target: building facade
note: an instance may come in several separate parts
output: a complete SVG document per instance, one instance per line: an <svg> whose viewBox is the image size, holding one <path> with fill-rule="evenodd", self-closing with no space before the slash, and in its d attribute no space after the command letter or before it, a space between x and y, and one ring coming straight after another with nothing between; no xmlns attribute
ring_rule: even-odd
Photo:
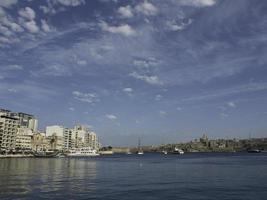
<svg viewBox="0 0 267 200"><path fill-rule="evenodd" d="M20 127L17 129L16 142L16 146L15 144L16 149L27 150L32 150L32 142L33 136L34 134L32 129L24 127Z"/></svg>
<svg viewBox="0 0 267 200"><path fill-rule="evenodd" d="M15 114L8 110L0 109L0 150L11 150L15 149L16 145L16 139L17 129L19 124L19 120L17 116Z"/></svg>

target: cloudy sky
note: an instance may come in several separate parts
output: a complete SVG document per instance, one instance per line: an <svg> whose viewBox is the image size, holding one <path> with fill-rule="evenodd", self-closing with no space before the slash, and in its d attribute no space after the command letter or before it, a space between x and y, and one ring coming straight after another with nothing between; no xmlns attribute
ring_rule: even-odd
<svg viewBox="0 0 267 200"><path fill-rule="evenodd" d="M156 144L191 140L207 133L210 138L248 138L250 133L254 138L266 136L267 130L267 2L262 0L118 0L0 0L0 107L34 114L40 120L40 130L47 125L61 124L70 127L77 123L88 124L99 134L102 143L113 145L136 145L139 136L144 144Z"/></svg>

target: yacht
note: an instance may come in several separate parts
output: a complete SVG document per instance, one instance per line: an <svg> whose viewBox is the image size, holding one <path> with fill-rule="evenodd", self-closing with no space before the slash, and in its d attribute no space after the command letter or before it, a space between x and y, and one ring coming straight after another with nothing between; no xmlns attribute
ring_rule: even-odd
<svg viewBox="0 0 267 200"><path fill-rule="evenodd" d="M141 147L141 142L139 137L138 144L138 149L137 154L139 155L143 155L144 153Z"/></svg>
<svg viewBox="0 0 267 200"><path fill-rule="evenodd" d="M81 148L71 149L67 155L67 156L72 157L92 157L101 155L97 152L98 151L87 147L84 148Z"/></svg>
<svg viewBox="0 0 267 200"><path fill-rule="evenodd" d="M166 155L169 153L165 150L163 150L162 153Z"/></svg>
<svg viewBox="0 0 267 200"><path fill-rule="evenodd" d="M136 153L139 155L143 155L145 153L141 150L140 150Z"/></svg>
<svg viewBox="0 0 267 200"><path fill-rule="evenodd" d="M180 154L180 155L184 154L184 151L183 150L176 147L175 147L174 151L171 153L176 154Z"/></svg>
<svg viewBox="0 0 267 200"><path fill-rule="evenodd" d="M261 153L261 150L257 149L247 149L247 152L250 153Z"/></svg>
<svg viewBox="0 0 267 200"><path fill-rule="evenodd" d="M58 156L59 152L57 151L35 151L34 153L33 151L33 156L37 158L54 158Z"/></svg>

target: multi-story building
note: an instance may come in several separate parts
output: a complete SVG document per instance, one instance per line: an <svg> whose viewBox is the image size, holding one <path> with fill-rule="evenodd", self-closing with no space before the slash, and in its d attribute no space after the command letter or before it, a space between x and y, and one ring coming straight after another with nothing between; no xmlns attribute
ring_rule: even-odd
<svg viewBox="0 0 267 200"><path fill-rule="evenodd" d="M47 126L46 129L46 136L47 138L50 142L50 149L57 150L63 150L65 145L64 136L65 128L62 126L56 125L52 125L54 126Z"/></svg>
<svg viewBox="0 0 267 200"><path fill-rule="evenodd" d="M87 126L82 125L78 125L76 126L72 129L57 125L53 125L55 126L50 126L46 127L46 135L48 142L49 140L50 149L65 150L67 150L75 148L87 147L91 147L94 149L99 149L99 145L97 135L93 132L91 132Z"/></svg>
<svg viewBox="0 0 267 200"><path fill-rule="evenodd" d="M75 148L79 148L89 146L86 143L86 135L87 135L89 130L86 126L80 125L76 125L73 130L73 134L76 136L74 136L75 138Z"/></svg>
<svg viewBox="0 0 267 200"><path fill-rule="evenodd" d="M33 131L32 129L24 127L20 127L17 129L16 142L16 149L31 150L32 148Z"/></svg>
<svg viewBox="0 0 267 200"><path fill-rule="evenodd" d="M91 148L96 149L98 150L100 147L100 145L98 141L98 138L96 134L97 133L91 132L88 134L88 140L87 142Z"/></svg>
<svg viewBox="0 0 267 200"><path fill-rule="evenodd" d="M65 150L73 148L75 145L75 138L73 132L73 130L68 128L64 128L64 148Z"/></svg>
<svg viewBox="0 0 267 200"><path fill-rule="evenodd" d="M29 128L35 133L39 132L38 131L38 120L34 118L35 119L30 119L29 121L28 128Z"/></svg>
<svg viewBox="0 0 267 200"><path fill-rule="evenodd" d="M26 127L32 129L32 131L37 132L38 126L38 121L33 115L25 113L20 112L18 113L17 114L17 115L19 119L19 126L22 127Z"/></svg>
<svg viewBox="0 0 267 200"><path fill-rule="evenodd" d="M50 149L50 144L49 140L45 137L45 133L35 133L32 138L32 150L37 151L47 150Z"/></svg>
<svg viewBox="0 0 267 200"><path fill-rule="evenodd" d="M3 150L8 150L15 149L16 143L16 138L17 130L19 122L18 118L15 114L8 110L0 109L0 149Z"/></svg>

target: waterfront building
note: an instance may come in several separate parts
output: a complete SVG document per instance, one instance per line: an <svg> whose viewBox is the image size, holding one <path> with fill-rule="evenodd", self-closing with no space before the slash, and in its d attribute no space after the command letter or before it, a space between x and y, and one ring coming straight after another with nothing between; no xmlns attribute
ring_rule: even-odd
<svg viewBox="0 0 267 200"><path fill-rule="evenodd" d="M95 134L97 133L91 132L88 134L88 143L91 148L96 149L98 150L100 147L100 146L97 135Z"/></svg>
<svg viewBox="0 0 267 200"><path fill-rule="evenodd" d="M16 137L19 120L15 113L12 113L12 112L8 110L0 109L0 150L8 150L15 149L16 143Z"/></svg>
<svg viewBox="0 0 267 200"><path fill-rule="evenodd" d="M52 126L47 126L46 129L46 135L47 137L55 135L59 137L63 137L64 133L64 127L59 125L54 125Z"/></svg>
<svg viewBox="0 0 267 200"><path fill-rule="evenodd" d="M49 141L49 149L58 150L63 150L65 145L64 136L64 129L66 129L62 126L56 125L52 125L54 126L47 126L46 129L46 136Z"/></svg>
<svg viewBox="0 0 267 200"><path fill-rule="evenodd" d="M49 140L45 137L45 133L35 133L34 135L33 133L32 142L32 150L36 151L40 151L50 149L50 144Z"/></svg>
<svg viewBox="0 0 267 200"><path fill-rule="evenodd" d="M75 148L79 148L86 147L89 145L86 142L86 138L89 133L89 131L88 127L87 127L83 125L76 125L73 130L73 134L75 135Z"/></svg>
<svg viewBox="0 0 267 200"><path fill-rule="evenodd" d="M15 148L16 146L16 149L30 150L32 149L32 145L33 131L32 129L24 127L19 127L17 130Z"/></svg>
<svg viewBox="0 0 267 200"><path fill-rule="evenodd" d="M37 132L38 126L38 121L33 115L25 113L20 112L18 113L17 114L17 115L19 119L19 126L22 127L26 127L32 129L32 131Z"/></svg>
<svg viewBox="0 0 267 200"><path fill-rule="evenodd" d="M68 150L76 148L90 147L94 149L99 149L99 144L97 136L93 131L92 133L88 127L89 126L81 125L77 125L72 128L72 129L57 125L53 125L55 126L50 126L46 127L46 135L48 142L49 140L50 149L64 150Z"/></svg>
<svg viewBox="0 0 267 200"><path fill-rule="evenodd" d="M64 138L56 135L56 134L51 135L53 136L49 136L45 138L48 140L48 146L49 148L47 149L52 150L60 150L58 151L64 150Z"/></svg>
<svg viewBox="0 0 267 200"><path fill-rule="evenodd" d="M29 121L28 128L30 128L33 132L37 133L38 131L38 120L34 118L35 119L30 119Z"/></svg>
<svg viewBox="0 0 267 200"><path fill-rule="evenodd" d="M207 135L206 134L202 134L204 135L200 138L200 141L203 145L208 146L208 144L209 140Z"/></svg>
<svg viewBox="0 0 267 200"><path fill-rule="evenodd" d="M68 128L64 128L64 134L63 132L64 138L64 149L67 150L72 148L73 147L74 147L75 136L74 138L72 133L73 131L73 130Z"/></svg>

